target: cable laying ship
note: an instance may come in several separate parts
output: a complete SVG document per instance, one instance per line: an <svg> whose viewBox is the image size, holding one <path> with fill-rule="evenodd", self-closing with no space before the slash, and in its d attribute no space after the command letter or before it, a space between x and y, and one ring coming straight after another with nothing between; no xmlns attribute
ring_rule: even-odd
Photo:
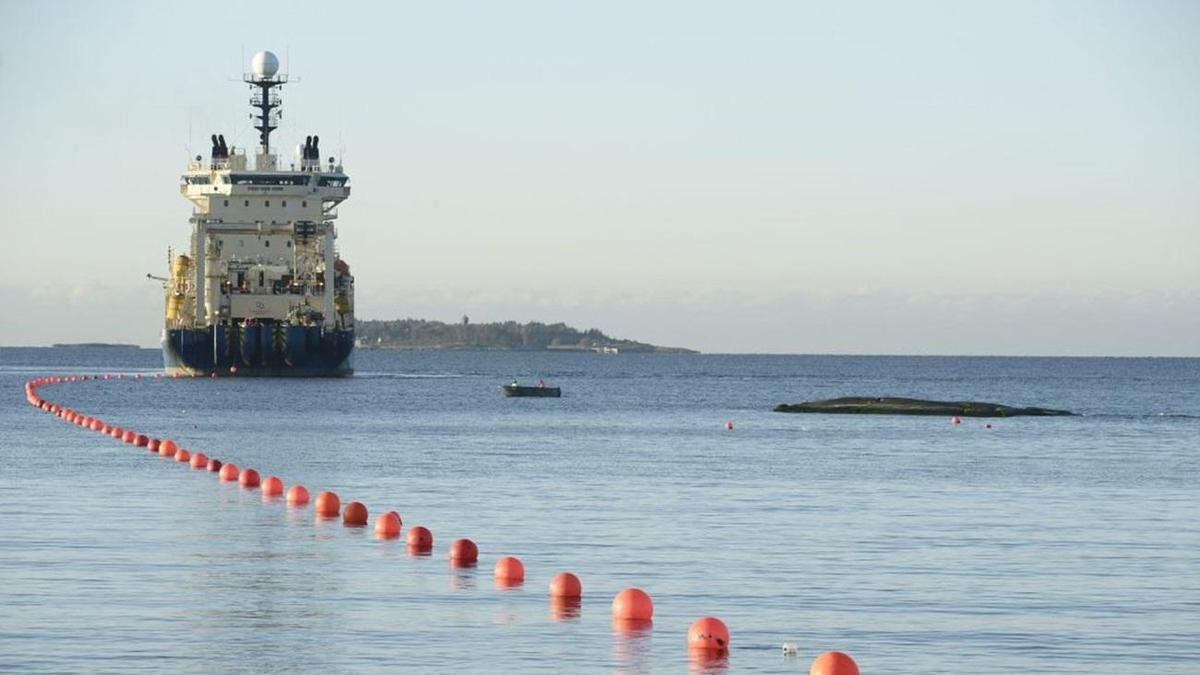
<svg viewBox="0 0 1200 675"><path fill-rule="evenodd" d="M209 163L197 154L182 177L180 191L193 205L190 254L170 257L170 279L165 279L166 305L163 341L164 366L168 374L205 375L218 372L263 376L345 376L353 373L349 359L354 345L354 281L348 265L339 258L335 247L337 206L349 196L348 177L332 156L322 169L318 135L307 137L295 164L281 169L269 143L281 115L279 90L287 81L274 54L265 50L252 57L251 72L242 76L253 92L250 101L260 141L251 169L244 150L227 146L223 135L213 134Z"/></svg>

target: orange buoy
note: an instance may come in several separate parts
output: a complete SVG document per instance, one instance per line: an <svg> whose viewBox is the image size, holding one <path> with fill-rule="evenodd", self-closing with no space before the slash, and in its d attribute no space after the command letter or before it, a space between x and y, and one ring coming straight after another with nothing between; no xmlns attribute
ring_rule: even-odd
<svg viewBox="0 0 1200 675"><path fill-rule="evenodd" d="M230 365L229 370L230 374L236 374L238 371L236 365Z"/></svg>
<svg viewBox="0 0 1200 675"><path fill-rule="evenodd" d="M136 434L134 441L134 445L137 447L146 447L149 442L149 437L144 434Z"/></svg>
<svg viewBox="0 0 1200 675"><path fill-rule="evenodd" d="M260 477L257 471L251 468L246 468L241 471L238 477L239 484L244 488L251 489L259 487L260 483Z"/></svg>
<svg viewBox="0 0 1200 675"><path fill-rule="evenodd" d="M524 580L524 568L522 563L519 558L511 556L506 556L498 559L494 567L494 579L520 583Z"/></svg>
<svg viewBox="0 0 1200 675"><path fill-rule="evenodd" d="M153 453L157 453L161 444L161 440L156 438L150 438L147 447L148 450Z"/></svg>
<svg viewBox="0 0 1200 675"><path fill-rule="evenodd" d="M614 597L612 604L612 614L614 619L628 621L652 621L653 609L653 603L649 595L639 588L625 588Z"/></svg>
<svg viewBox="0 0 1200 675"><path fill-rule="evenodd" d="M174 455L178 448L175 442L168 439L160 441L157 449L160 455L167 456L174 456Z"/></svg>
<svg viewBox="0 0 1200 675"><path fill-rule="evenodd" d="M222 482L233 482L238 480L240 471L236 465L232 463L227 463L222 466L219 471L219 477Z"/></svg>
<svg viewBox="0 0 1200 675"><path fill-rule="evenodd" d="M494 567L494 584L497 589L510 589L519 587L523 585L524 577L524 568L522 563L518 558L510 556L499 558Z"/></svg>
<svg viewBox="0 0 1200 675"><path fill-rule="evenodd" d="M222 463L220 460L213 458L209 458L207 465L207 470L210 472L219 472L222 468Z"/></svg>
<svg viewBox="0 0 1200 675"><path fill-rule="evenodd" d="M314 512L318 517L329 518L336 518L341 511L339 498L336 494L330 491L326 491L320 493L317 497L314 506Z"/></svg>
<svg viewBox="0 0 1200 675"><path fill-rule="evenodd" d="M399 537L401 529L401 520L398 514L394 511L389 511L377 517L374 525L375 536L380 539L394 539Z"/></svg>
<svg viewBox="0 0 1200 675"><path fill-rule="evenodd" d="M110 428L109 435L114 438L118 439L122 438L124 431L119 427L114 427L116 426Z"/></svg>
<svg viewBox="0 0 1200 675"><path fill-rule="evenodd" d="M469 539L463 538L452 542L449 551L449 558L452 564L459 566L466 566L476 564L478 556L478 548L476 544Z"/></svg>
<svg viewBox="0 0 1200 675"><path fill-rule="evenodd" d="M407 547L411 552L420 553L427 553L431 551L433 542L432 534L430 530L422 526L417 525L409 529L406 538L406 543Z"/></svg>
<svg viewBox="0 0 1200 675"><path fill-rule="evenodd" d="M575 575L569 572L560 572L551 580L549 588L549 593L552 598L580 598L582 593L582 587L579 578Z"/></svg>
<svg viewBox="0 0 1200 675"><path fill-rule="evenodd" d="M294 507L301 507L307 504L309 500L309 494L306 488L302 485L296 484L289 488L286 499L288 505Z"/></svg>
<svg viewBox="0 0 1200 675"><path fill-rule="evenodd" d="M957 425L961 424L962 422L961 418L958 416L952 416L951 420L952 424Z"/></svg>
<svg viewBox="0 0 1200 675"><path fill-rule="evenodd" d="M703 617L692 623L687 632L687 643L689 650L700 651L711 654L724 654L728 652L730 639L728 628L720 619L713 617Z"/></svg>
<svg viewBox="0 0 1200 675"><path fill-rule="evenodd" d="M186 449L181 448L176 451L176 453L174 457L177 462L186 463L190 463L191 458L190 454Z"/></svg>
<svg viewBox="0 0 1200 675"><path fill-rule="evenodd" d="M135 432L128 430L123 432L122 438L123 442L129 444L133 444L137 438L137 434Z"/></svg>
<svg viewBox="0 0 1200 675"><path fill-rule="evenodd" d="M190 461L190 466L194 469L206 469L209 460L207 456L202 453L198 452L193 454Z"/></svg>
<svg viewBox="0 0 1200 675"><path fill-rule="evenodd" d="M724 425L724 428L729 431L733 431L734 425L732 421L726 421Z"/></svg>
<svg viewBox="0 0 1200 675"><path fill-rule="evenodd" d="M368 512L366 507L361 502L353 501L346 505L342 514L344 526L351 527L365 527L368 521Z"/></svg>
<svg viewBox="0 0 1200 675"><path fill-rule="evenodd" d="M270 476L263 480L261 485L262 489L262 493L264 497L277 497L283 494L283 483L277 476Z"/></svg>
<svg viewBox="0 0 1200 675"><path fill-rule="evenodd" d="M837 651L828 651L817 657L813 662L810 669L810 675L859 675L859 670L854 660L847 654Z"/></svg>

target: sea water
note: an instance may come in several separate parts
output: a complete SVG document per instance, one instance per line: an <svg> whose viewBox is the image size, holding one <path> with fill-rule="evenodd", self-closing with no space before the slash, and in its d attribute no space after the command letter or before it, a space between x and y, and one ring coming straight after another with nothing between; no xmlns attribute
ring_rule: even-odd
<svg viewBox="0 0 1200 675"><path fill-rule="evenodd" d="M157 351L102 348L0 349L0 576L0 669L58 671L283 671L570 672L655 671L806 672L815 655L833 648L852 654L864 673L1198 672L1200 660L1200 360L689 355L510 352L357 352L355 377L344 379L151 379L160 361ZM392 509L434 531L434 555L412 558L402 546L278 502L37 411L24 402L22 382L40 375L139 372L143 378L47 385L42 396L97 417L260 472L365 503L373 515ZM950 420L942 417L800 415L771 412L777 403L850 395L967 399L1071 409L1078 417ZM684 640L688 624L705 614L722 618L733 633L729 658L712 664L689 660ZM638 634L613 630L611 597L630 585L646 590L655 600L653 627ZM579 575L585 591L578 613L553 614L547 599L548 579L563 569ZM564 391L561 399L504 399L497 385L540 378ZM491 565L504 554L522 558L527 580L518 589L496 589ZM479 544L479 567L453 570L445 559L448 543L461 536ZM797 657L782 654L784 642L796 643Z"/></svg>

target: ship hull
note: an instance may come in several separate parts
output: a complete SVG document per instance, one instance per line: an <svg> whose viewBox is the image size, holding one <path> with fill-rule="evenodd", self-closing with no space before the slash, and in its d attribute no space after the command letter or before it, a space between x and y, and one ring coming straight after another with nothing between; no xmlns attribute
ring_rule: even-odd
<svg viewBox="0 0 1200 675"><path fill-rule="evenodd" d="M319 327L293 326L266 323L231 329L224 325L216 327L215 338L212 327L201 329L170 329L164 332L162 345L165 371L169 375L206 376L211 374L266 377L344 377L353 374L350 357L354 346L354 332L350 330L324 330Z"/></svg>

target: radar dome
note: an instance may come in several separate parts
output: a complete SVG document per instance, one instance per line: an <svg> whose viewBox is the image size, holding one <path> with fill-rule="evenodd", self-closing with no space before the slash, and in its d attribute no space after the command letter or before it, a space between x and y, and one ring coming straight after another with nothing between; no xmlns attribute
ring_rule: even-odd
<svg viewBox="0 0 1200 675"><path fill-rule="evenodd" d="M279 65L279 61L275 54L269 51L259 51L253 57L251 63L251 69L256 79L268 79L274 77L278 71Z"/></svg>

